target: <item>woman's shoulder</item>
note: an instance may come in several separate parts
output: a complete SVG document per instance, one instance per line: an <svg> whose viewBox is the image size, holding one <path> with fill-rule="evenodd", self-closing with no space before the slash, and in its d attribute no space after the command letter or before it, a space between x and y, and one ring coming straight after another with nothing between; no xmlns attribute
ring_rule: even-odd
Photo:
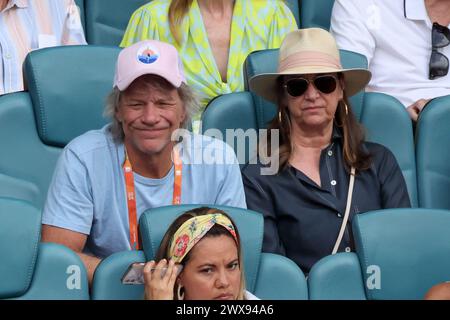
<svg viewBox="0 0 450 320"><path fill-rule="evenodd" d="M242 174L248 177L250 177L255 178L260 176L261 169L265 167L258 159L254 160L251 160L245 164L241 170Z"/></svg>
<svg viewBox="0 0 450 320"><path fill-rule="evenodd" d="M368 152L372 158L372 162L375 166L376 167L383 167L387 165L398 164L398 163L394 154L389 148L381 144L372 142L365 142L364 145Z"/></svg>
<svg viewBox="0 0 450 320"><path fill-rule="evenodd" d="M364 141L364 147L367 149L370 154L374 156L378 155L392 154L391 150L387 147L379 143L371 142L366 141L365 143Z"/></svg>
<svg viewBox="0 0 450 320"><path fill-rule="evenodd" d="M242 176L247 179L256 182L261 185L271 185L277 181L281 178L282 180L286 175L286 170L290 170L288 167L280 169L277 163L270 162L264 163L259 158L255 160L250 160L241 170Z"/></svg>

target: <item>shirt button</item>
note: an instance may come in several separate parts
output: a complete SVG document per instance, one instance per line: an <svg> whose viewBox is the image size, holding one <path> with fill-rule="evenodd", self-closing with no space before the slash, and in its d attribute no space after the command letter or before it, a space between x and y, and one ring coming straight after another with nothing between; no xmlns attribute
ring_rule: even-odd
<svg viewBox="0 0 450 320"><path fill-rule="evenodd" d="M337 213L337 217L342 218L342 217L341 213Z"/></svg>
<svg viewBox="0 0 450 320"><path fill-rule="evenodd" d="M350 251L351 253L351 248L350 247L346 247L345 250L345 252L349 253Z"/></svg>
<svg viewBox="0 0 450 320"><path fill-rule="evenodd" d="M328 156L332 157L331 156L333 155L333 151L331 150L328 151Z"/></svg>
<svg viewBox="0 0 450 320"><path fill-rule="evenodd" d="M332 180L331 183L332 186L335 186L337 184L336 180Z"/></svg>
<svg viewBox="0 0 450 320"><path fill-rule="evenodd" d="M11 59L11 55L8 53L6 53L5 56L6 59Z"/></svg>

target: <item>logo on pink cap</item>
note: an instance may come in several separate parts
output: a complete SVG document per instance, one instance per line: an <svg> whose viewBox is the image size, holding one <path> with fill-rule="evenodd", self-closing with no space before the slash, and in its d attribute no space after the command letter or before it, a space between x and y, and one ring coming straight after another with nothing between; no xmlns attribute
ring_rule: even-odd
<svg viewBox="0 0 450 320"><path fill-rule="evenodd" d="M141 47L137 52L137 59L142 63L147 64L151 64L157 61L160 55L158 51L152 46L147 44L147 45Z"/></svg>

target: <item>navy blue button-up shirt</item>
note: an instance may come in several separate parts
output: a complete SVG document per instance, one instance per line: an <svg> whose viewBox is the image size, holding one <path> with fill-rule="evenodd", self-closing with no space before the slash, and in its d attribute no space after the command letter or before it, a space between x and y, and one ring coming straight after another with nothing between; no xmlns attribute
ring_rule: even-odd
<svg viewBox="0 0 450 320"><path fill-rule="evenodd" d="M335 129L330 146L321 151L320 164L321 187L296 168L288 166L275 175L260 175L262 164L247 164L242 172L248 208L264 214L265 224L263 251L284 255L296 262L304 272L308 273L313 264L323 257L331 253L338 236L345 210L349 183L349 174L345 169L341 134ZM382 145L367 142L363 145L372 156L372 165L367 171L357 172L348 224L338 251L349 251L354 249L351 225L353 215L373 210L387 208L410 207L410 202L405 182L401 171L393 154Z"/></svg>

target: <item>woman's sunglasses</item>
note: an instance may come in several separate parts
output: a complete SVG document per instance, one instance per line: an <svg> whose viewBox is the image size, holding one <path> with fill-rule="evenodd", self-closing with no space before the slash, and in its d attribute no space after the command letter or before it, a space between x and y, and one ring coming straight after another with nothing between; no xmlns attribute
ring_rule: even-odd
<svg viewBox="0 0 450 320"><path fill-rule="evenodd" d="M329 94L335 91L337 84L337 77L330 75L324 75L322 76L318 76L312 80L304 79L306 78L294 78L290 79L285 82L284 87L289 95L293 97L298 97L303 95L307 90L310 83L312 82L315 88L321 92L325 94Z"/></svg>

